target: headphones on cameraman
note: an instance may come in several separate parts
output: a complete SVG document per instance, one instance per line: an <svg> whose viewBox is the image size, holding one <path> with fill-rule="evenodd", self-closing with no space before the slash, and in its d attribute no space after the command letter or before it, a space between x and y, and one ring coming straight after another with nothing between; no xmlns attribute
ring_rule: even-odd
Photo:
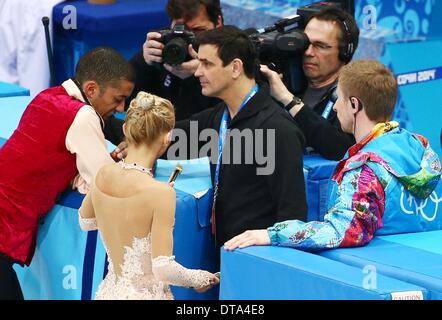
<svg viewBox="0 0 442 320"><path fill-rule="evenodd" d="M346 46L342 47L343 46L339 46L339 59L345 63L349 63L350 62L355 50L355 44L353 40L352 34L348 26L348 23L344 17L338 15L338 19L342 26L344 42L346 43Z"/></svg>

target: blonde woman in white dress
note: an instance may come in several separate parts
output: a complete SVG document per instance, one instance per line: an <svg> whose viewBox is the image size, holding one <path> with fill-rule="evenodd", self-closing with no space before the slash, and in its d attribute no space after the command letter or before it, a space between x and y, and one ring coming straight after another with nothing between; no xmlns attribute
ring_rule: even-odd
<svg viewBox="0 0 442 320"><path fill-rule="evenodd" d="M127 112L125 124L123 128L127 143L127 155L124 161L104 166L97 174L94 185L85 198L79 211L79 220L82 230L91 230L98 229L102 238L108 255L109 265L108 274L98 288L95 299L173 299L169 285L191 287L202 292L219 283L219 279L213 274L207 271L187 269L175 261L173 254L173 230L176 201L174 189L167 184L154 180L151 170L154 163L166 150L170 142L170 135L175 123L173 107L169 101L141 91L131 103Z"/></svg>

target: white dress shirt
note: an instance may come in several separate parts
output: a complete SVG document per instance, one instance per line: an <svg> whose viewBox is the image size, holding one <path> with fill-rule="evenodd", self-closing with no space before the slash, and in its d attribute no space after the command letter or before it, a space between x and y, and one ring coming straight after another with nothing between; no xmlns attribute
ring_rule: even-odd
<svg viewBox="0 0 442 320"><path fill-rule="evenodd" d="M87 193L99 169L104 165L114 163L107 149L106 141L101 126L102 119L92 106L86 104L79 110L66 135L66 147L71 153L76 155L76 164L79 174L74 178L73 187L78 189L79 192L85 194ZM62 84L69 95L81 101L85 102L79 89L73 81L69 79Z"/></svg>

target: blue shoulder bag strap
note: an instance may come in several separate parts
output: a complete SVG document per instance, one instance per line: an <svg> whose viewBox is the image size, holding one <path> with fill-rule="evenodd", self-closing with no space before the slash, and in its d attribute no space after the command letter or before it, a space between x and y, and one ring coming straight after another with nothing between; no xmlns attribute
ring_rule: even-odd
<svg viewBox="0 0 442 320"><path fill-rule="evenodd" d="M328 93L329 98L328 102L321 116L326 119L328 119L329 116L336 101L338 97L336 92L337 84L334 84L328 91L329 95Z"/></svg>

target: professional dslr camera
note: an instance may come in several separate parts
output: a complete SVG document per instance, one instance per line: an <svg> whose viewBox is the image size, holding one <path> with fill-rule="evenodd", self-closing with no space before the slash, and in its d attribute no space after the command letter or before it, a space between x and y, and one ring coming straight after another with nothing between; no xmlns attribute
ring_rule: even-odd
<svg viewBox="0 0 442 320"><path fill-rule="evenodd" d="M196 45L195 36L193 32L186 30L184 24L178 23L171 29L160 30L159 32L161 35L161 42L165 45L162 52L162 58L163 62L172 65L177 65L181 64L186 61L190 60L190 57L188 53L188 44Z"/></svg>
<svg viewBox="0 0 442 320"><path fill-rule="evenodd" d="M263 29L256 30L256 32L252 32L248 31L249 37L254 44L261 64L265 64L271 69L279 73L283 73L285 79L290 79L288 85L297 92L299 85L293 82L299 83L305 81L302 69L302 56L304 52L309 47L310 42L307 36L303 31L307 22L311 16L323 9L330 7L340 8L346 10L354 15L354 0L345 0L343 1L320 1L297 9L297 14L277 21L272 25Z"/></svg>

